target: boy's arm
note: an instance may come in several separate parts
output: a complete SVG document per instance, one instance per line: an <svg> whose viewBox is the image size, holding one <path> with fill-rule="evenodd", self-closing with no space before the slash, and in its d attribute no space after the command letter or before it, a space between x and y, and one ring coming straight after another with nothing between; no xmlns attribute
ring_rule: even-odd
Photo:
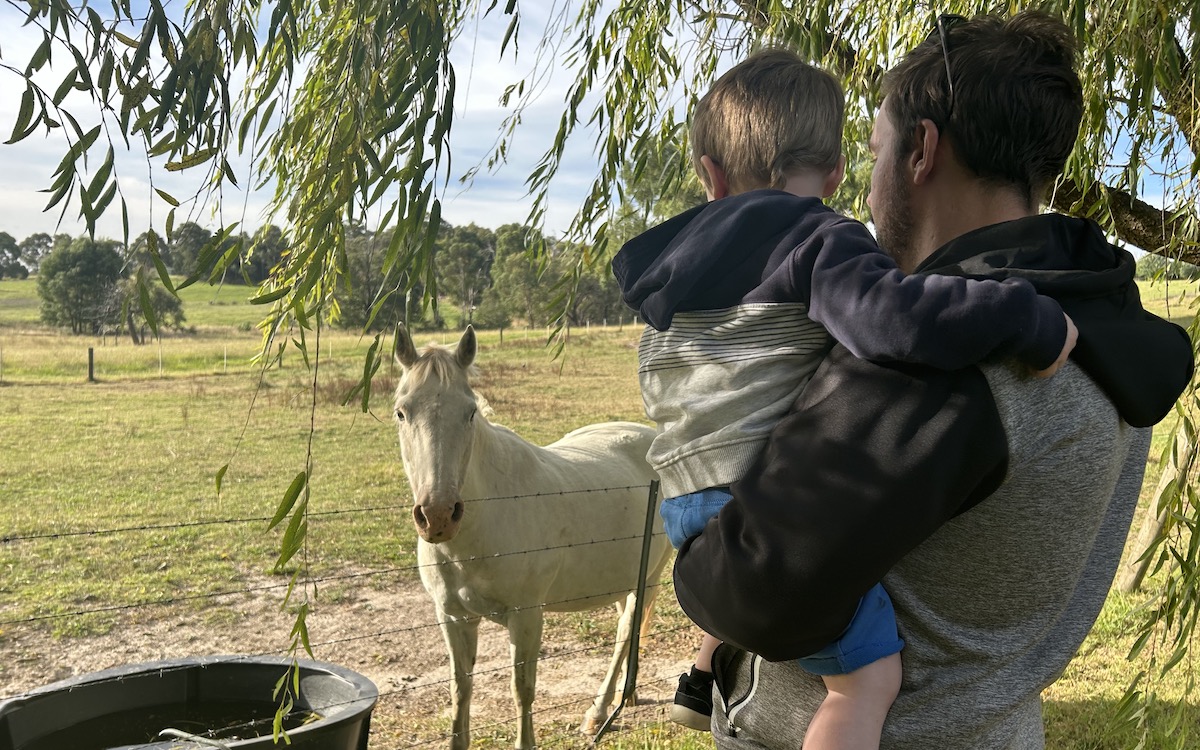
<svg viewBox="0 0 1200 750"><path fill-rule="evenodd" d="M794 260L795 280L807 299L809 317L825 326L833 337L859 357L880 362L909 362L926 364L943 369L955 369L975 364L993 355L1015 357L1035 371L1054 370L1070 351L1069 322L1056 300L1038 294L1031 283L1022 279L984 280L937 274L905 275L877 245L864 226L850 219L825 226L797 251Z"/></svg>
<svg viewBox="0 0 1200 750"><path fill-rule="evenodd" d="M789 414L779 423L754 467L730 489L734 497L704 529L681 547L674 569L675 590L684 612L707 632L770 660L792 659L815 652L837 638L851 620L860 599L901 557L928 538L948 519L979 502L997 488L1007 472L1008 450L1004 431L985 377L977 367L948 371L913 365L880 365L856 358L838 345L825 360Z"/></svg>

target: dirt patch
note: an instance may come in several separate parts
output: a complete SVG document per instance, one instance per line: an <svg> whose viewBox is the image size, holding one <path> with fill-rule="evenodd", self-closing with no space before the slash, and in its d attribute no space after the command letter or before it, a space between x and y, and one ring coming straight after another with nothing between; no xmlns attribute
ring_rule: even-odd
<svg viewBox="0 0 1200 750"><path fill-rule="evenodd" d="M373 717L371 749L385 750L418 744L441 748L449 723L448 660L430 597L416 581L400 581L391 589L362 588L316 596L308 622L316 658L348 667L372 679L382 695ZM115 666L181 657L220 654L277 654L286 650L294 617L280 610L281 593L270 591L244 594L217 607L128 616L106 635L60 639L33 625L12 627L0 635L0 697L9 697L40 685ZM552 727L557 733L578 724L603 676L613 647L603 642L615 632L615 607L588 614L596 628L579 628L562 615L549 618L543 640L534 720L541 736ZM516 713L509 691L510 672L507 633L500 627L487 621L481 626L472 712L473 730L511 744ZM691 629L669 628L651 633L641 652L638 718L627 708L627 723L661 721L675 687L675 678L691 662ZM575 741L560 739L568 747Z"/></svg>

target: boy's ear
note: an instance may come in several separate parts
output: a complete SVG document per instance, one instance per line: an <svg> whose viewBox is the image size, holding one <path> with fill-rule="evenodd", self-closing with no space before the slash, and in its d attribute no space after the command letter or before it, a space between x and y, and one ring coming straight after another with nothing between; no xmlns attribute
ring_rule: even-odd
<svg viewBox="0 0 1200 750"><path fill-rule="evenodd" d="M826 177L823 187L822 198L828 198L834 194L844 179L845 175L846 159L844 155L841 155L835 167Z"/></svg>
<svg viewBox="0 0 1200 750"><path fill-rule="evenodd" d="M716 200L729 196L729 190L725 170L708 155L701 155L701 165L707 178L706 183L706 194L709 201Z"/></svg>

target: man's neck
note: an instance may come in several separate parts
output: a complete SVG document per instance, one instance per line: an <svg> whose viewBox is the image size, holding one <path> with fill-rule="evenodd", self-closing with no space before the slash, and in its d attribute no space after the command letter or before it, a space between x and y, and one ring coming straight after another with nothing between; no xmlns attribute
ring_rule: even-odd
<svg viewBox="0 0 1200 750"><path fill-rule="evenodd" d="M983 185L975 180L966 183L955 181L933 196L923 212L923 220L916 223L912 245L919 255L920 262L947 243L966 233L988 226L1034 215L1037 207L1030 207L1023 198L1013 191Z"/></svg>

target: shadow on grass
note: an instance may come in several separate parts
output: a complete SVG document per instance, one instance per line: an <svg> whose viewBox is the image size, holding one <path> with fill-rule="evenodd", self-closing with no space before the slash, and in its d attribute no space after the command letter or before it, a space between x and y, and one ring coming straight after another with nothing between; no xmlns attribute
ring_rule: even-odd
<svg viewBox="0 0 1200 750"><path fill-rule="evenodd" d="M1118 700L1094 699L1082 701L1045 701L1043 710L1046 729L1046 749L1051 750L1130 750L1138 746L1142 739L1143 728L1136 726L1122 726L1117 723ZM1149 712L1147 721L1148 733L1143 747L1158 750L1197 747L1200 742L1200 705L1189 703L1176 715L1177 704L1158 704Z"/></svg>

